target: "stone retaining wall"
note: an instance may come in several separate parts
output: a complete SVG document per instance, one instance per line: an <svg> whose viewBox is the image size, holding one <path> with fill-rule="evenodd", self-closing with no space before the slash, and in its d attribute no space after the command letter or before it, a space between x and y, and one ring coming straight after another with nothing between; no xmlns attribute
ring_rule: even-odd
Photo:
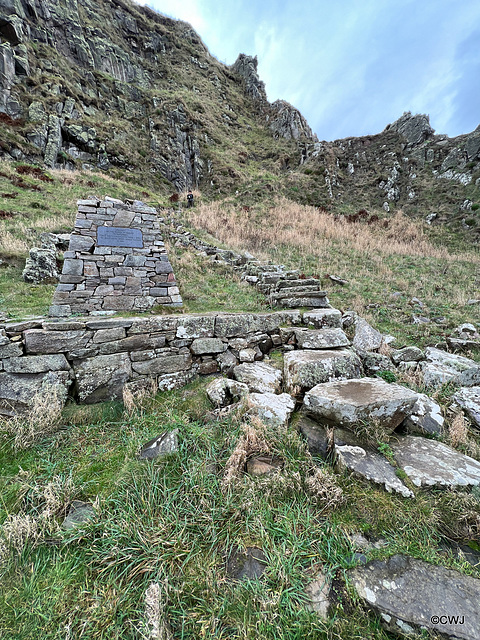
<svg viewBox="0 0 480 640"><path fill-rule="evenodd" d="M89 318L62 320L44 319L0 325L0 413L10 415L28 409L33 397L47 386L56 386L65 397L69 396L82 403L94 403L121 397L124 385L130 384L134 392L155 378L161 390L181 386L198 375L229 371L240 362L260 360L274 348L290 344L287 348L293 349L292 331L285 328L291 325L312 325L312 317L316 316L315 326L328 325L330 314L337 321L338 312L330 308L302 314L298 310L259 314L170 315L123 318Z"/></svg>

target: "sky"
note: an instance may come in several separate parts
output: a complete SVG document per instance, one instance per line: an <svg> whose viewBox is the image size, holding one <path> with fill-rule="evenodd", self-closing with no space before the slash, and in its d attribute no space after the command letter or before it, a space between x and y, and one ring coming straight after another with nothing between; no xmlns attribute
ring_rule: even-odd
<svg viewBox="0 0 480 640"><path fill-rule="evenodd" d="M258 56L258 74L265 83L269 102L282 99L297 107L321 141L379 133L406 111L429 114L432 128L451 137L472 131L480 124L480 0L222 0L135 0L171 17L187 21L196 30L212 55L225 64L233 65L239 53Z"/></svg>

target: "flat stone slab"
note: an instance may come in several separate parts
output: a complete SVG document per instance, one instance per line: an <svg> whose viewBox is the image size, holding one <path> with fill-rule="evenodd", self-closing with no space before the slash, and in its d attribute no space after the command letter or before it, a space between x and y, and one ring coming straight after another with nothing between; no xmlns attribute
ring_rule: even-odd
<svg viewBox="0 0 480 640"><path fill-rule="evenodd" d="M454 394L452 398L466 413L476 427L480 428L480 386L473 386L475 387L462 388Z"/></svg>
<svg viewBox="0 0 480 640"><path fill-rule="evenodd" d="M311 582L305 587L305 594L307 597L306 609L315 613L322 619L326 620L328 617L328 611L331 603L330 599L331 579L321 571L319 571Z"/></svg>
<svg viewBox="0 0 480 640"><path fill-rule="evenodd" d="M397 477L395 467L386 460L381 454L359 446L344 445L340 446L335 445L335 450L337 457L337 465L342 469L346 469L366 479L382 486L390 493L394 492L406 497L414 497L413 492Z"/></svg>
<svg viewBox="0 0 480 640"><path fill-rule="evenodd" d="M295 395L299 392L310 389L318 384L327 382L336 379L358 378L363 372L360 358L352 351L344 349L336 350L297 350L286 353L284 359L284 365L285 387L288 392Z"/></svg>
<svg viewBox="0 0 480 640"><path fill-rule="evenodd" d="M285 393L278 395L271 393L252 393L245 397L243 402L245 402L250 414L256 415L266 424L277 427L286 427L290 417L295 407L295 401L290 395Z"/></svg>
<svg viewBox="0 0 480 640"><path fill-rule="evenodd" d="M268 392L273 393L280 393L283 377L282 372L274 367L263 362L253 362L251 363L244 363L234 367L233 374L237 381L241 382L247 385L251 392L262 393Z"/></svg>
<svg viewBox="0 0 480 640"><path fill-rule="evenodd" d="M407 556L395 555L383 561L376 560L349 571L352 583L366 607L374 609L381 617L383 625L393 632L406 635L422 628L444 634L448 637L463 640L478 640L480 625L480 580L440 566L435 566Z"/></svg>
<svg viewBox="0 0 480 640"><path fill-rule="evenodd" d="M360 423L375 420L385 429L392 431L409 415L418 397L418 394L398 384L390 384L380 379L372 378L362 378L350 380L330 382L318 385L305 394L304 403L306 410L322 422L328 424L352 429Z"/></svg>
<svg viewBox="0 0 480 640"><path fill-rule="evenodd" d="M303 314L303 322L309 326L316 329L329 328L341 328L341 319L342 315L340 311L332 308L333 309L318 309L314 311L310 311Z"/></svg>
<svg viewBox="0 0 480 640"><path fill-rule="evenodd" d="M397 464L403 469L413 483L419 487L427 487L438 486L447 487L476 486L480 485L480 463L472 458L463 454L440 442L416 436L406 436L391 444Z"/></svg>
<svg viewBox="0 0 480 640"><path fill-rule="evenodd" d="M344 332L341 328L328 328L315 330L299 328L295 328L293 332L296 338L297 344L300 349L331 349L349 346L350 342Z"/></svg>

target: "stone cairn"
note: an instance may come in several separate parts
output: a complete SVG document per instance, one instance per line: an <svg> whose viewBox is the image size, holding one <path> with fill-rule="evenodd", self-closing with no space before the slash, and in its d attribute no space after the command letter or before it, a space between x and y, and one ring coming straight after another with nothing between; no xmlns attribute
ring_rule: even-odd
<svg viewBox="0 0 480 640"><path fill-rule="evenodd" d="M68 250L64 255L64 265L49 314L50 316L65 317L73 314L94 315L117 311L145 311L158 305L181 306L182 300L160 231L156 210L139 201L123 201L107 197L103 201L96 198L77 201L78 211L74 230L71 236Z"/></svg>

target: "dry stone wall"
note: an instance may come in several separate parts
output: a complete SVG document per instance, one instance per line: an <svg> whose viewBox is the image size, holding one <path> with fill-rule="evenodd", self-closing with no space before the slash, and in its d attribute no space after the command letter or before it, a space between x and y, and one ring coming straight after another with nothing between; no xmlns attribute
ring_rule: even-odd
<svg viewBox="0 0 480 640"><path fill-rule="evenodd" d="M71 236L68 250L64 255L64 265L50 311L50 316L65 317L75 314L83 315L108 311L129 310L144 311L158 305L181 306L182 300L159 227L156 210L139 201L124 202L107 196L103 201L95 198L77 201L78 211L74 230Z"/></svg>
<svg viewBox="0 0 480 640"><path fill-rule="evenodd" d="M184 385L196 376L220 372L228 373L241 361L261 360L271 349L291 343L291 331L284 331L285 326L302 324L302 315L296 310L261 314L241 314L173 315L121 318L45 319L21 322L11 322L0 325L0 414L9 415L27 410L34 396L47 387L56 386L65 398L69 396L82 403L94 403L121 397L125 384L131 385L134 392L155 379L160 389L169 389ZM291 344L285 348L295 348Z"/></svg>

